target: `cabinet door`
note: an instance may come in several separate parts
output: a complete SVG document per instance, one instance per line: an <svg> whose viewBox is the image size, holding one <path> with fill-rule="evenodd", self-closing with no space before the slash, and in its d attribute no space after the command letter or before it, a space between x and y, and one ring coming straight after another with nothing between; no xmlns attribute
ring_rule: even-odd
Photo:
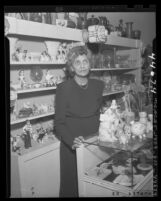
<svg viewBox="0 0 161 201"><path fill-rule="evenodd" d="M23 169L22 173L21 182L22 197L58 197L59 195L59 185L60 181L59 176L60 176L59 169L59 149L54 149L56 150L51 150L43 154L30 159L23 162Z"/></svg>

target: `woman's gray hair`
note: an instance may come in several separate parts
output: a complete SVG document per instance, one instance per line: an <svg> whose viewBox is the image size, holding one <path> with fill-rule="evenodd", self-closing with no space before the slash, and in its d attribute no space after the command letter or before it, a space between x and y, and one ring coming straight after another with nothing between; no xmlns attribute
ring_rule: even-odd
<svg viewBox="0 0 161 201"><path fill-rule="evenodd" d="M86 55L88 59L90 64L91 64L91 53L89 49L85 46L78 46L71 48L68 53L67 56L67 64L66 68L68 69L66 69L71 75L72 73L71 67L72 67L75 60L79 55Z"/></svg>

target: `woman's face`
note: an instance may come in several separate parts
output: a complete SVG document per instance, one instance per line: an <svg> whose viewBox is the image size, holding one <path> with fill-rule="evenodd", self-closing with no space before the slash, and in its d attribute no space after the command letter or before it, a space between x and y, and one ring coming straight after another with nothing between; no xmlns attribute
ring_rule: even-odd
<svg viewBox="0 0 161 201"><path fill-rule="evenodd" d="M72 69L76 75L82 77L86 77L89 73L90 68L90 64L88 59L86 55L84 53L83 55L79 55L78 58L77 56L73 63Z"/></svg>

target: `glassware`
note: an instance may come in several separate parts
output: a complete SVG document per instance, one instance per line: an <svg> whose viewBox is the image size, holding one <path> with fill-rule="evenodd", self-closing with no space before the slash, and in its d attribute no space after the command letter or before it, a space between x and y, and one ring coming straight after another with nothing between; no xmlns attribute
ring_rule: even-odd
<svg viewBox="0 0 161 201"><path fill-rule="evenodd" d="M132 38L132 28L133 22L127 22L126 25L126 37L131 38Z"/></svg>

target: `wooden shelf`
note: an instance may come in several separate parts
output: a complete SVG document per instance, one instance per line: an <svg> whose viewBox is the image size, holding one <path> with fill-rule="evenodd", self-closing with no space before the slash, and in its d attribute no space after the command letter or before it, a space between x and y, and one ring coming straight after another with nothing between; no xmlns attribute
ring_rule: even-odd
<svg viewBox="0 0 161 201"><path fill-rule="evenodd" d="M103 92L103 96L107 96L120 93L124 93L124 91L116 91L114 92Z"/></svg>
<svg viewBox="0 0 161 201"><path fill-rule="evenodd" d="M131 48L139 48L141 46L142 42L139 40L127 38L123 37L115 36L108 35L107 40L108 41L104 44L115 46L117 46Z"/></svg>
<svg viewBox="0 0 161 201"><path fill-rule="evenodd" d="M82 36L82 31L78 29L74 29L70 28L57 26L55 25L47 24L36 22L18 19L11 17L5 17L9 20L9 24L11 24L9 31L9 35L12 34L17 35L28 36L45 38L54 39L66 40L73 41L83 41Z"/></svg>
<svg viewBox="0 0 161 201"><path fill-rule="evenodd" d="M24 122L27 120L32 120L41 118L53 115L56 113L54 112L49 112L51 113L47 113L35 116L24 118L18 119L14 121L11 122L11 125L13 125Z"/></svg>
<svg viewBox="0 0 161 201"><path fill-rule="evenodd" d="M30 93L34 92L45 91L52 90L56 89L56 86L52 87L48 87L38 88L31 89L19 90L18 89L17 94Z"/></svg>
<svg viewBox="0 0 161 201"><path fill-rule="evenodd" d="M13 35L30 36L40 38L56 39L61 40L65 40L81 42L82 42L83 45L82 31L78 29L69 28L65 27L62 27L54 25L41 23L30 21L18 19L11 17L6 17L10 23L10 27L8 36ZM107 42L104 44L108 45L121 47L130 48L140 48L142 44L143 43L139 40L110 35L107 36Z"/></svg>
<svg viewBox="0 0 161 201"><path fill-rule="evenodd" d="M139 67L136 67L132 68L92 68L91 71L115 71L128 70L134 70L139 69Z"/></svg>
<svg viewBox="0 0 161 201"><path fill-rule="evenodd" d="M64 65L67 63L63 63L53 62L55 63L51 62L11 62L10 65Z"/></svg>

